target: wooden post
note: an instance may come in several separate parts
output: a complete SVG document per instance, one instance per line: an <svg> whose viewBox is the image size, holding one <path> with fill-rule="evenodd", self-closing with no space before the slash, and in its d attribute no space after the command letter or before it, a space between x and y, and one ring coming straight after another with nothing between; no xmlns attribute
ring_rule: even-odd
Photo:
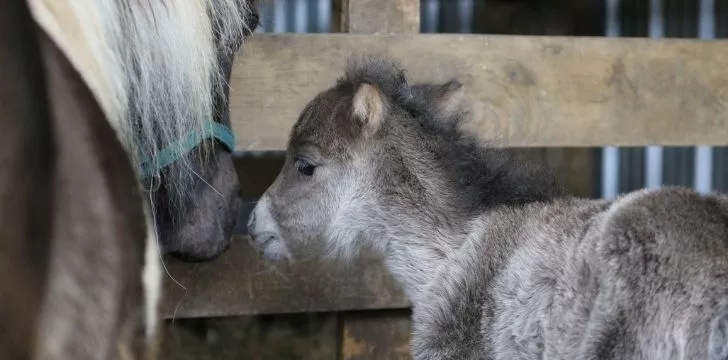
<svg viewBox="0 0 728 360"><path fill-rule="evenodd" d="M343 32L347 32L353 34L415 34L419 33L420 27L420 0L341 0L342 3L341 22Z"/></svg>
<svg viewBox="0 0 728 360"><path fill-rule="evenodd" d="M341 330L340 359L345 360L362 360L377 359L400 360L410 359L410 322L411 310L385 310L383 311L372 311L347 313L342 316L343 322Z"/></svg>
<svg viewBox="0 0 728 360"><path fill-rule="evenodd" d="M344 313L340 315L341 333L340 360L409 359L409 352L410 312L405 312L386 312L378 316L371 312L366 314ZM341 6L340 21L341 31L353 34L417 34L420 30L420 0L338 0Z"/></svg>

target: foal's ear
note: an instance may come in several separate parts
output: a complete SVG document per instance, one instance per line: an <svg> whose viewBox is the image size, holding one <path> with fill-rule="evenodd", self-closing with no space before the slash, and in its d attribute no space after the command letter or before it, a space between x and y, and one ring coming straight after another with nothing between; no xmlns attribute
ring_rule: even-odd
<svg viewBox="0 0 728 360"><path fill-rule="evenodd" d="M377 132L383 121L384 117L384 105L382 96L379 90L373 85L366 83L360 85L353 98L353 116L355 120L360 122L364 136L369 136Z"/></svg>
<svg viewBox="0 0 728 360"><path fill-rule="evenodd" d="M463 84L456 79L453 79L439 87L439 93L437 99L437 111L439 116L443 118L448 118L465 109L465 90Z"/></svg>

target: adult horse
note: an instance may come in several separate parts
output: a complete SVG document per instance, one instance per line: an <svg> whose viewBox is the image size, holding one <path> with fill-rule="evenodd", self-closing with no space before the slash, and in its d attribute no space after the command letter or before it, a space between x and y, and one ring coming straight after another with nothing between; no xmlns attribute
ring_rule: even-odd
<svg viewBox="0 0 728 360"><path fill-rule="evenodd" d="M210 260L226 250L237 213L237 182L230 153L234 145L227 104L229 75L236 51L258 22L254 4L231 0L123 2L108 0L88 2L30 0L0 3L0 31L4 50L0 55L3 83L0 89L0 144L4 171L0 181L0 241L3 271L0 285L8 291L0 303L0 350L8 350L11 358L138 358L147 355L147 340L154 339L159 283L158 249L187 260ZM143 202L140 180L149 198Z"/></svg>

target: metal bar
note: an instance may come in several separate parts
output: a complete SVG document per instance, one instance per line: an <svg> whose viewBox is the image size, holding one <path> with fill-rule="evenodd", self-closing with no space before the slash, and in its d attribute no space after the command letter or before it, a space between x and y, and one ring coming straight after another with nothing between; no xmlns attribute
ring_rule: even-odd
<svg viewBox="0 0 728 360"><path fill-rule="evenodd" d="M272 32L279 33L286 32L287 28L286 15L286 2L282 0L276 0L273 4L273 27Z"/></svg>
<svg viewBox="0 0 728 360"><path fill-rule="evenodd" d="M436 33L438 30L438 15L440 11L440 5L439 0L422 0L421 3L422 19L422 23L421 32L426 33Z"/></svg>
<svg viewBox="0 0 728 360"><path fill-rule="evenodd" d="M646 182L645 186L648 188L654 188L662 185L663 157L663 148L660 146L648 146L646 152ZM662 0L650 0L649 33L649 37L654 38L660 38L664 36L664 18L662 10Z"/></svg>
<svg viewBox="0 0 728 360"><path fill-rule="evenodd" d="M332 0L318 0L317 9L318 20L317 23L317 31L323 33L332 31L331 30L332 2Z"/></svg>
<svg viewBox="0 0 728 360"><path fill-rule="evenodd" d="M601 197L608 199L612 199L617 196L619 189L619 149L616 147L604 147L602 151L602 170L601 174L602 182ZM620 24L618 12L620 0L605 0L606 12L605 11L606 25L605 33L607 37L618 37L620 34Z"/></svg>
<svg viewBox="0 0 728 360"><path fill-rule="evenodd" d="M438 32L443 33L459 33L460 24L457 17L459 12L459 1L448 0L450 1L442 1L440 2L438 18L440 27Z"/></svg>
<svg viewBox="0 0 728 360"><path fill-rule="evenodd" d="M308 24L309 10L307 6L306 1L300 0L289 0L289 11L293 11L292 24L293 32L298 33L308 33Z"/></svg>
<svg viewBox="0 0 728 360"><path fill-rule="evenodd" d="M695 190L704 193L712 191L713 187L713 148L709 146L697 146L695 153L694 184ZM714 0L700 0L699 6L698 33L700 39L714 39L716 36L715 19L715 5Z"/></svg>
<svg viewBox="0 0 728 360"><path fill-rule="evenodd" d="M473 33L473 11L474 5L473 0L458 0L458 13L457 13L459 25L459 29L458 29L460 33Z"/></svg>

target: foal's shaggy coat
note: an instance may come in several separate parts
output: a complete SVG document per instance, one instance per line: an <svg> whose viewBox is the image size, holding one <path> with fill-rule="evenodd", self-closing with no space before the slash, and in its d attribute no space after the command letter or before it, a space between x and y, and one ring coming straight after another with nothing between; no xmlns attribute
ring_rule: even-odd
<svg viewBox="0 0 728 360"><path fill-rule="evenodd" d="M412 355L419 359L728 359L728 196L704 195L678 188L633 192L614 201L577 199L564 194L546 170L499 149L486 147L464 131L460 123L469 117L462 87L458 82L409 86L402 71L389 61L375 58L354 58L344 76L333 88L319 94L304 110L293 129L284 168L258 204L249 224L254 243L270 258L291 257L308 250L351 257L364 245L380 252L391 272L401 283L414 305Z"/></svg>

